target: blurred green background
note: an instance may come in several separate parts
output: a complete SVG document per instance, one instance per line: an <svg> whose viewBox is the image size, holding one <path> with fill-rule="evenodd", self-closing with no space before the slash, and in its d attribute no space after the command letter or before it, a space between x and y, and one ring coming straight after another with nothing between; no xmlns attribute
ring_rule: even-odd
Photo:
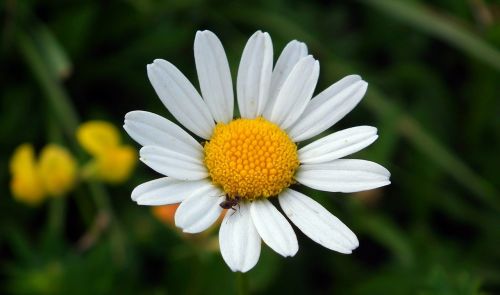
<svg viewBox="0 0 500 295"><path fill-rule="evenodd" d="M235 81L240 56L247 38L258 29L270 32L276 57L288 41L295 39L308 43L309 51L320 61L321 71L317 93L347 74L360 74L370 85L363 102L331 130L360 125L378 126L380 139L355 157L379 162L392 172L392 184L381 189L352 195L306 191L345 223L358 235L360 246L352 255L341 255L317 245L297 230L300 248L296 257L283 259L264 246L259 263L245 278L252 294L500 294L500 156L500 2L484 0L395 1L390 0L340 1L308 1L260 0L241 2L194 0L63 1L3 0L1 6L2 23L0 64L0 294L234 294L239 277L228 269L218 251L206 251L206 239L186 238L153 217L149 208L138 206L129 199L134 186L159 176L143 165L138 165L131 179L122 184L82 183L63 199L49 201L35 208L15 201L10 192L9 160L15 148L25 142L33 143L38 150L47 143L56 142L69 148L82 164L88 157L75 142L74 133L79 123L95 119L107 120L120 128L125 112L142 109L170 117L147 80L145 65L156 58L164 58L175 64L198 87L192 49L195 32L204 28L216 32L224 45ZM135 145L123 131L122 136L127 143ZM92 239L82 246L82 237Z"/></svg>

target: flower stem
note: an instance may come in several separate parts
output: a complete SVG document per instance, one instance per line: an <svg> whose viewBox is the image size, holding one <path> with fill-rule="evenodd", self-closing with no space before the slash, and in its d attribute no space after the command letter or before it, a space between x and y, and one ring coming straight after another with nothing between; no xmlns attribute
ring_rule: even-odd
<svg viewBox="0 0 500 295"><path fill-rule="evenodd" d="M88 185L92 196L99 210L98 215L95 217L100 219L101 215L110 220L110 230L111 246L113 249L113 258L115 262L119 265L124 265L126 262L126 243L124 234L121 228L115 215L107 192L104 187L97 182L89 181Z"/></svg>
<svg viewBox="0 0 500 295"><path fill-rule="evenodd" d="M246 275L243 273L239 272L237 273L236 274L236 280L237 294L241 295L245 295L249 294L248 287L248 281Z"/></svg>
<svg viewBox="0 0 500 295"><path fill-rule="evenodd" d="M51 239L58 240L61 238L63 230L64 225L65 205L65 200L63 200L63 197L55 197L50 200L49 208L48 227L49 234Z"/></svg>

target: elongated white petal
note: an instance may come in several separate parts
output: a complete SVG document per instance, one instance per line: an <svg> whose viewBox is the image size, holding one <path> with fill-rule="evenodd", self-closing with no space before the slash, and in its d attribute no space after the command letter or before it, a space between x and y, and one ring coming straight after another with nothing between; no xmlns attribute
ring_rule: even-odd
<svg viewBox="0 0 500 295"><path fill-rule="evenodd" d="M308 164L300 166L295 176L296 180L301 183L312 188L325 191L350 193L362 191L376 188L390 184L389 178L390 174L388 170L376 163L369 161L353 159L339 159L330 162L319 164Z"/></svg>
<svg viewBox="0 0 500 295"><path fill-rule="evenodd" d="M203 148L194 138L176 124L156 114L144 111L133 111L126 114L124 128L131 137L140 144L144 146L153 145L163 147L174 150L184 151L188 154L201 158L203 157Z"/></svg>
<svg viewBox="0 0 500 295"><path fill-rule="evenodd" d="M240 113L242 118L254 118L262 114L268 100L269 94L269 89L272 73L273 53L272 42L268 33L264 33L258 31L251 36L246 45L243 52L238 71L237 82L237 97Z"/></svg>
<svg viewBox="0 0 500 295"><path fill-rule="evenodd" d="M271 80L269 96L269 100L266 107L264 111L264 117L269 118L271 109L272 111L276 98L284 83L290 73L299 60L307 55L307 47L304 43L294 40L286 45L279 57L273 70Z"/></svg>
<svg viewBox="0 0 500 295"><path fill-rule="evenodd" d="M310 198L296 191L289 189L285 189L278 197L280 205L284 212L288 217L303 233L314 241L327 248L345 254L350 254L359 244L358 240L354 233L336 217L330 213L322 206L318 203Z"/></svg>
<svg viewBox="0 0 500 295"><path fill-rule="evenodd" d="M154 170L162 174L181 180L199 180L208 177L208 173L201 159L176 151L170 150L155 146L147 146L140 149L140 160Z"/></svg>
<svg viewBox="0 0 500 295"><path fill-rule="evenodd" d="M303 58L296 64L291 72L286 79L270 111L270 115L269 120L277 124L282 128L285 129L292 125L300 116L308 104L311 98L319 76L319 62L315 60L311 55Z"/></svg>
<svg viewBox="0 0 500 295"><path fill-rule="evenodd" d="M341 119L356 106L365 94L368 84L355 74L344 78L331 86L312 99L300 117L292 127L288 128L287 132L293 141L298 142L309 139L329 128Z"/></svg>
<svg viewBox="0 0 500 295"><path fill-rule="evenodd" d="M229 65L224 49L220 41L215 34L209 31L198 31L195 38L194 51L197 73L203 98L208 106L212 115L216 122L220 122L227 123L232 120L233 115L234 101L232 81Z"/></svg>
<svg viewBox="0 0 500 295"><path fill-rule="evenodd" d="M184 232L191 233L198 233L210 227L218 218L223 210L219 204L224 200L224 194L222 190L208 181L206 181L205 185L193 192L183 201L176 211L175 216L175 222L176 226L182 228Z"/></svg>
<svg viewBox="0 0 500 295"><path fill-rule="evenodd" d="M339 131L317 140L302 148L298 151L299 159L302 164L322 163L341 158L361 150L375 141L378 137L376 128L369 126L360 126Z"/></svg>
<svg viewBox="0 0 500 295"><path fill-rule="evenodd" d="M240 206L236 212L228 212L222 222L219 234L219 243L222 256L227 265L234 271L246 272L255 266L259 259L261 247L261 239L252 221L250 213L249 204L241 202Z"/></svg>
<svg viewBox="0 0 500 295"><path fill-rule="evenodd" d="M195 134L205 139L209 139L215 125L211 114L207 106L189 80L173 65L165 60L157 59L152 64L147 65L147 70L148 76L157 94L163 103L175 118L185 127Z"/></svg>
<svg viewBox="0 0 500 295"><path fill-rule="evenodd" d="M253 201L250 210L253 222L260 236L267 245L279 254L285 257L290 256L294 256L298 250L298 244L296 236L291 226L284 216L266 199Z"/></svg>
<svg viewBox="0 0 500 295"><path fill-rule="evenodd" d="M194 191L204 186L208 183L211 183L207 179L195 181L183 181L168 177L161 178L146 182L136 187L132 192L132 200L136 201L140 205L150 205L154 206L161 205L167 205L180 203Z"/></svg>

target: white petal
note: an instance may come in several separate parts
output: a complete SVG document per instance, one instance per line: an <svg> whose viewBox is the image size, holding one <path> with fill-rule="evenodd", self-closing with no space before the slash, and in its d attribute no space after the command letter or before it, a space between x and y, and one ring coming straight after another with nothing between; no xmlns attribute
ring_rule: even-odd
<svg viewBox="0 0 500 295"><path fill-rule="evenodd" d="M186 153L200 158L203 157L203 148L194 138L177 125L163 117L153 113L142 111L133 111L126 114L124 128L131 137L140 144L144 146L153 145L163 147L167 147L173 150L185 151Z"/></svg>
<svg viewBox="0 0 500 295"><path fill-rule="evenodd" d="M182 153L177 151L170 150L155 146L147 146L140 149L140 160L154 170L162 174L181 180L199 180L208 177L208 173L204 165L202 160Z"/></svg>
<svg viewBox="0 0 500 295"><path fill-rule="evenodd" d="M368 84L355 74L344 78L331 86L312 99L296 123L287 130L287 132L294 142L299 142L308 139L324 131L340 120L356 106L365 94Z"/></svg>
<svg viewBox="0 0 500 295"><path fill-rule="evenodd" d="M300 116L308 104L311 98L319 76L319 63L312 56L308 56L301 59L295 66L284 83L270 111L270 115L269 120L277 124L282 128L285 129L292 125Z"/></svg>
<svg viewBox="0 0 500 295"><path fill-rule="evenodd" d="M379 164L369 161L353 159L340 159L329 162L320 164L308 164L300 166L295 176L296 180L301 183L312 188L325 191L350 193L362 191L376 188L390 184L389 178L391 173Z"/></svg>
<svg viewBox="0 0 500 295"><path fill-rule="evenodd" d="M234 271L246 272L255 266L259 259L261 247L261 239L252 221L250 214L249 204L242 202L241 201L240 206L236 212L228 212L222 222L219 234L219 243L222 256L227 265Z"/></svg>
<svg viewBox="0 0 500 295"><path fill-rule="evenodd" d="M270 115L270 111L273 107L277 96L283 85L286 79L294 67L300 59L306 56L308 51L307 47L304 43L294 40L286 45L279 57L272 73L269 96L269 100L264 111L264 115L267 119Z"/></svg>
<svg viewBox="0 0 500 295"><path fill-rule="evenodd" d="M244 49L239 66L237 80L237 97L241 118L254 118L262 114L267 102L269 95L269 88L271 80L273 57L273 50L271 38L268 33L264 33L257 31L249 39Z"/></svg>
<svg viewBox="0 0 500 295"><path fill-rule="evenodd" d="M378 137L376 128L369 126L360 126L339 131L317 140L302 148L298 151L299 159L302 164L322 163L341 158L361 150L375 141Z"/></svg>
<svg viewBox="0 0 500 295"><path fill-rule="evenodd" d="M185 127L197 135L205 139L209 139L215 125L211 114L207 106L189 80L173 65L165 60L157 59L152 64L147 65L147 70L148 76L157 94L163 103L175 118Z"/></svg>
<svg viewBox="0 0 500 295"><path fill-rule="evenodd" d="M176 211L175 216L175 222L176 226L182 228L184 232L191 233L198 233L210 227L219 217L223 209L219 204L225 199L224 194L222 190L206 180L206 185L195 191L183 201Z"/></svg>
<svg viewBox="0 0 500 295"><path fill-rule="evenodd" d="M215 34L209 31L198 31L195 38L194 51L196 67L202 95L212 114L216 122L228 123L232 120L234 104L233 89L231 75L228 61L223 47L220 41Z"/></svg>
<svg viewBox="0 0 500 295"><path fill-rule="evenodd" d="M149 181L138 186L132 191L132 200L136 201L140 205L150 205L154 206L161 205L167 205L180 203L194 191L206 185L206 183L210 183L208 180L186 181L179 180L168 177L165 177Z"/></svg>
<svg viewBox="0 0 500 295"><path fill-rule="evenodd" d="M359 244L358 240L354 233L344 224L340 220L330 213L322 206L318 203L310 198L296 191L289 189L285 189L278 197L280 205L284 212L288 217L303 233L314 241L327 248L341 253L350 254Z"/></svg>
<svg viewBox="0 0 500 295"><path fill-rule="evenodd" d="M285 257L290 256L294 256L298 250L298 244L296 236L291 226L284 216L266 199L253 201L250 210L253 222L260 236L267 245L279 254Z"/></svg>

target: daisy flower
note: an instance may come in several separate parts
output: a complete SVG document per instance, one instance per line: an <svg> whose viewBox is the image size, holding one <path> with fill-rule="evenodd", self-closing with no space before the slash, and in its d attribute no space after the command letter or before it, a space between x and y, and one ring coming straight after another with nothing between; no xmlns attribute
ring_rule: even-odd
<svg viewBox="0 0 500 295"><path fill-rule="evenodd" d="M188 233L198 233L210 227L218 218L227 203L239 203L226 213L220 227L219 236L220 251L224 260L233 271L246 272L255 266L260 256L261 240L279 254L285 257L295 255L298 250L297 236L287 218L307 236L328 249L347 254L359 246L357 238L349 228L317 202L289 186L298 183L321 191L351 193L389 185L389 170L373 162L355 159L340 159L366 147L377 139L377 129L369 126L360 126L334 132L300 148L300 143L321 134L342 118L358 104L366 92L367 83L356 75L347 76L314 97L313 93L319 76L319 62L309 55L305 44L294 40L286 45L273 68L273 48L269 34L258 31L250 37L243 51L237 75L236 88L239 117L235 117L233 89L229 65L222 44L211 31L198 31L195 38L194 53L201 94L175 66L160 58L147 66L147 74L158 96L175 119L187 130L161 116L146 111L134 111L126 114L124 128L133 139L143 146L140 150L140 160L154 170L166 176L140 185L132 191L132 199L142 205L162 205L180 203L175 215L175 224ZM272 203L272 199L277 200L284 214Z"/></svg>

